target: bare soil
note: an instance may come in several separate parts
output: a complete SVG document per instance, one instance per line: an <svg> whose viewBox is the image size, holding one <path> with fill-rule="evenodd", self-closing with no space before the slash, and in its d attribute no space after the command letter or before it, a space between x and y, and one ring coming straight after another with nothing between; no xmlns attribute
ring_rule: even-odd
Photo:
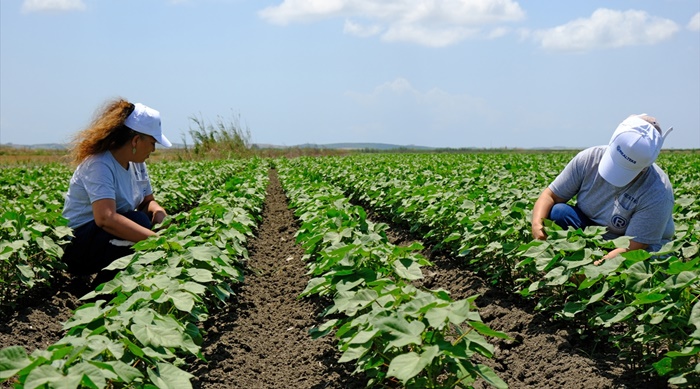
<svg viewBox="0 0 700 389"><path fill-rule="evenodd" d="M308 334L309 329L323 322L318 316L327 302L317 298L297 298L309 280L301 258L304 250L294 242L297 225L278 180L276 172L272 170L261 224L248 245L250 257L247 263L245 282L235 288L236 294L227 307L216 312L202 325L206 332L203 351L206 361L190 360L187 368L195 377L192 381L194 388L365 388L366 381L361 374L352 375L354 364L337 364L339 356L331 336L313 341ZM433 255L428 247L424 252L436 265L425 270L424 287L447 289L456 300L478 294L477 303L483 321L492 328L507 333L513 340L491 339L496 348L494 358L479 361L489 366L512 388L668 388L664 380L656 379L632 371L603 346L584 341L564 323L555 321L545 315L534 311L532 303L494 287L466 269L462 259ZM37 348L45 348L63 337L62 325L82 303L77 298L87 291L84 286L69 276L62 275L53 288L41 288L12 311L0 313L0 348L21 344L30 352ZM393 243L401 245L417 241L415 237L394 225L388 235ZM484 383L476 383L475 388L489 387ZM9 389L10 383L4 382L0 387Z"/></svg>

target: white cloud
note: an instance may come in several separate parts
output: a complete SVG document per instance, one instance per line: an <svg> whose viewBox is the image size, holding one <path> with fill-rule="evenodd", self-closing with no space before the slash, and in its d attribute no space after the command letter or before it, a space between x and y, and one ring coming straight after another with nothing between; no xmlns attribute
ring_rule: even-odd
<svg viewBox="0 0 700 389"><path fill-rule="evenodd" d="M281 25L332 18L346 18L343 32L363 37L376 35L383 31L382 40L390 42L401 41L436 47L446 46L480 34L479 26L517 21L523 19L525 14L516 1L509 0L321 0L284 0L280 5L267 7L259 12L259 16L270 23ZM502 35L490 33L484 37L493 38Z"/></svg>
<svg viewBox="0 0 700 389"><path fill-rule="evenodd" d="M306 22L341 15L346 7L346 0L285 0L280 6L269 6L259 12L259 16L271 23L281 25L286 25L295 22Z"/></svg>
<svg viewBox="0 0 700 389"><path fill-rule="evenodd" d="M398 24L392 26L382 37L383 40L389 42L410 42L431 47L443 47L451 45L470 37L478 35L480 29L456 27L448 28L427 28L423 26L414 24Z"/></svg>
<svg viewBox="0 0 700 389"><path fill-rule="evenodd" d="M595 49L656 44L669 38L679 30L678 25L671 20L651 16L644 11L630 10L624 12L607 9L598 9L588 18L577 19L566 24L549 29L530 32L529 36L540 43L543 48L552 50L575 51L586 51Z"/></svg>
<svg viewBox="0 0 700 389"><path fill-rule="evenodd" d="M346 20L343 31L345 33L361 37L369 37L377 34L383 30L381 26L376 24L370 25L364 25L350 20Z"/></svg>
<svg viewBox="0 0 700 389"><path fill-rule="evenodd" d="M86 7L82 0L24 0L22 7L22 12L31 12L54 11L81 11L86 9Z"/></svg>
<svg viewBox="0 0 700 389"><path fill-rule="evenodd" d="M700 12L698 12L692 17L690 21L687 25L687 28L692 31L700 31Z"/></svg>

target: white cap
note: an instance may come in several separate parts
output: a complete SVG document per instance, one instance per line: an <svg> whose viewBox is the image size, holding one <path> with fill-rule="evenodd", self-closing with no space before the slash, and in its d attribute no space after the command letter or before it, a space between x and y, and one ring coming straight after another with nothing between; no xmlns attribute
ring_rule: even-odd
<svg viewBox="0 0 700 389"><path fill-rule="evenodd" d="M663 135L656 129L658 125L654 119L645 114L633 115L624 120L617 128L612 136L607 150L599 164L598 173L608 182L617 187L623 187L632 181L643 169L652 165L660 153L665 138L674 128L669 128Z"/></svg>
<svg viewBox="0 0 700 389"><path fill-rule="evenodd" d="M172 143L166 138L162 131L161 126L160 114L159 112L140 103L136 103L134 111L127 117L124 124L131 129L137 132L148 135L153 136L157 142L166 147L171 147Z"/></svg>

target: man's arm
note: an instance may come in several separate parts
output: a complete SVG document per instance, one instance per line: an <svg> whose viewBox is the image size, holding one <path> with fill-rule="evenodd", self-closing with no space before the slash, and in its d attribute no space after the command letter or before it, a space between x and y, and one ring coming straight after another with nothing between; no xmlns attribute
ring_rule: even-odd
<svg viewBox="0 0 700 389"><path fill-rule="evenodd" d="M594 262L595 265L599 265L603 263L604 260L608 259L613 258L625 252L641 249L645 249L650 245L634 241L630 241L628 248L617 248L611 251L600 259Z"/></svg>
<svg viewBox="0 0 700 389"><path fill-rule="evenodd" d="M534 205L533 210L531 226L532 234L535 239L542 240L546 239L547 236L543 228L543 220L548 217L552 208L555 204L565 202L566 200L558 196L548 187L543 190L543 191Z"/></svg>

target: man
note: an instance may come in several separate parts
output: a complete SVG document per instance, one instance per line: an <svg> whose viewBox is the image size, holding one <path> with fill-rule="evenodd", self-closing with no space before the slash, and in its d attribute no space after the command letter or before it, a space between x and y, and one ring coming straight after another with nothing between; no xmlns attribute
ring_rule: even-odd
<svg viewBox="0 0 700 389"><path fill-rule="evenodd" d="M672 131L671 127L663 134L655 118L645 114L628 116L616 129L608 146L595 146L582 151L576 155L550 185L540 195L533 208L532 233L535 239L547 239L543 227L543 219L548 218L563 228L583 228L590 225L607 226L606 238L611 239L621 236L632 236L629 247L612 250L594 264L599 265L604 260L632 250L643 249L650 251L658 251L664 243L672 239L675 229L672 217L674 202L673 189L665 172L654 163L659 154L665 138ZM576 195L576 206L566 203Z"/></svg>

